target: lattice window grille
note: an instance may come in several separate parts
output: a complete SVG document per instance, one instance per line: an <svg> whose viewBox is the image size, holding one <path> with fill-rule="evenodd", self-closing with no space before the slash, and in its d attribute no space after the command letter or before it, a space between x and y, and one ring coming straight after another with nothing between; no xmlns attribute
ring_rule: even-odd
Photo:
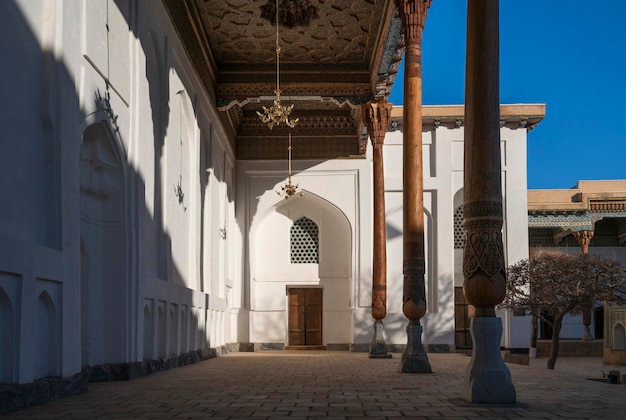
<svg viewBox="0 0 626 420"><path fill-rule="evenodd" d="M454 216L454 249L463 249L465 244L465 230L463 225L464 221L464 215L463 204L456 209Z"/></svg>
<svg viewBox="0 0 626 420"><path fill-rule="evenodd" d="M290 230L291 258L291 263L299 264L300 263L319 263L319 230L317 224L307 217L302 217L294 222Z"/></svg>

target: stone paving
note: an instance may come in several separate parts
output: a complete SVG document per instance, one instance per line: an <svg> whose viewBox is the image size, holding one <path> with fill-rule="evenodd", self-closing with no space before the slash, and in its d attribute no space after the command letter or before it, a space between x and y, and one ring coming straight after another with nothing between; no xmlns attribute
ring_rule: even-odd
<svg viewBox="0 0 626 420"><path fill-rule="evenodd" d="M194 419L208 418L231 419L392 419L404 417L415 419L468 419L486 417L497 419L626 419L626 385L613 385L589 378L599 378L600 371L619 370L620 367L603 366L601 358L558 358L555 371L545 369L545 358L532 359L530 366L508 364L516 389L518 402L513 405L479 405L466 403L460 398L462 381L470 357L459 353L429 354L433 374L401 374L397 370L401 354L393 354L393 359L369 359L367 353L316 351L264 351L253 353L235 353L127 382L91 383L87 393L5 415L7 419L145 419L153 418Z"/></svg>

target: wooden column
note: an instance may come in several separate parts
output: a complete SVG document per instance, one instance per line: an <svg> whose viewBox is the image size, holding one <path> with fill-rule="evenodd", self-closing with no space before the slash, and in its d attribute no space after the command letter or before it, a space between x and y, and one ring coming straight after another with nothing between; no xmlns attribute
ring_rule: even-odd
<svg viewBox="0 0 626 420"><path fill-rule="evenodd" d="M501 176L499 89L499 0L467 0L467 23L464 160L464 209L466 238L463 257L464 291L467 301L475 307L475 316L471 319L470 330L473 342L472 357L466 371L463 392L463 397L471 403L515 403L516 397L509 370L504 363L500 351L500 344L502 333L502 319L495 317L495 306L505 298L506 282L502 236L503 214Z"/></svg>
<svg viewBox="0 0 626 420"><path fill-rule="evenodd" d="M475 306L475 317L495 317L495 306L505 298L506 284L502 236L503 214L501 176L500 122L499 99L499 43L498 0L468 0L466 84L465 97L464 178L464 208L466 239L463 258L464 292L469 303Z"/></svg>
<svg viewBox="0 0 626 420"><path fill-rule="evenodd" d="M386 220L384 193L384 179L383 148L386 131L390 123L392 105L385 101L364 103L361 108L361 113L373 146L373 197L374 215L373 238L373 263L372 300L371 315L375 319L374 330L374 335L370 345L369 356L373 358L388 358L392 356L387 352L383 332L383 320L386 315Z"/></svg>
<svg viewBox="0 0 626 420"><path fill-rule="evenodd" d="M583 230L581 231L576 231L572 232L573 235L581 248L581 252L585 255L588 254L589 245L594 235L594 230Z"/></svg>
<svg viewBox="0 0 626 420"><path fill-rule="evenodd" d="M408 319L407 334L408 342L400 367L401 372L431 372L430 364L421 342L422 328L420 322L426 311L423 191L422 132L422 60L421 41L428 9L432 0L395 0L402 23L405 40L404 75L403 141L403 313Z"/></svg>
<svg viewBox="0 0 626 420"><path fill-rule="evenodd" d="M587 341L591 341L594 339L590 331L591 319L591 314L592 310L593 302L587 301L582 304L582 314L584 329L582 340ZM590 243L594 235L594 230L584 230L580 231L574 231L573 235L581 248L582 255L587 255Z"/></svg>

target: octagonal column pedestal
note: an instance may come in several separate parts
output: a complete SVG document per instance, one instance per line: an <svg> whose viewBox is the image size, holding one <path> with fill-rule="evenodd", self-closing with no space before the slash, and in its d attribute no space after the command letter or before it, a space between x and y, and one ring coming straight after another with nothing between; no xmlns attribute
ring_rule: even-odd
<svg viewBox="0 0 626 420"><path fill-rule="evenodd" d="M390 358L393 356L389 353L387 353L386 345L384 340L383 331L383 324L382 320L376 320L374 324L374 335L371 341L369 351L369 358Z"/></svg>
<svg viewBox="0 0 626 420"><path fill-rule="evenodd" d="M471 336L474 344L470 363L466 369L462 395L465 400L472 403L507 404L516 402L516 395L509 370L503 361L500 350L500 345L503 328L501 319L496 317L473 317L470 326Z"/></svg>
<svg viewBox="0 0 626 420"><path fill-rule="evenodd" d="M407 336L407 345L402 355L399 371L403 373L431 373L432 371L426 352L422 344L421 339L423 328L419 321L410 320L406 328Z"/></svg>

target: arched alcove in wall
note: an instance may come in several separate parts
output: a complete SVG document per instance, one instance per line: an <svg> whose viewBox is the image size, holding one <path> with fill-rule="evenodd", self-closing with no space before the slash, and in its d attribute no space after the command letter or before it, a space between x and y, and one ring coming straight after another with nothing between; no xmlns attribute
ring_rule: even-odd
<svg viewBox="0 0 626 420"><path fill-rule="evenodd" d="M626 350L626 331L624 325L620 322L618 322L613 325L612 332L612 351L622 351Z"/></svg>
<svg viewBox="0 0 626 420"><path fill-rule="evenodd" d="M57 363L59 351L59 346L57 314L57 309L51 297L47 291L43 291L38 297L36 301L35 324L34 334L35 342L33 356L34 354L34 378L37 379L45 377L58 375L58 367Z"/></svg>
<svg viewBox="0 0 626 420"><path fill-rule="evenodd" d="M463 257L463 252L465 240L464 215L464 201L463 190L462 188L455 193L453 202L454 209L454 281L455 287L462 287L463 283L463 273L462 269Z"/></svg>
<svg viewBox="0 0 626 420"><path fill-rule="evenodd" d="M147 303L144 305L143 318L143 360L151 360L154 356L153 352L154 332L154 328L153 315L151 306L151 303Z"/></svg>
<svg viewBox="0 0 626 420"><path fill-rule="evenodd" d="M387 238L387 296L403 296L402 288L404 279L403 270L403 205L402 194L399 193L386 197L387 201L386 222ZM437 281L434 264L434 221L431 213L424 208L424 236L425 280L427 311L431 313L438 313L438 296ZM402 302L399 298L397 301L387 301L388 312L402 313Z"/></svg>
<svg viewBox="0 0 626 420"><path fill-rule="evenodd" d="M289 337L290 320L295 314L290 312L290 300L299 299L293 293L310 293L301 289L320 290L314 299L318 301L321 333L318 345L351 342L352 326L351 307L353 288L352 230L346 215L332 203L306 190L302 197L278 200L263 214L259 216L250 231L251 268L250 273L251 307L251 342L295 344ZM294 254L292 246L314 247L309 252Z"/></svg>
<svg viewBox="0 0 626 420"><path fill-rule="evenodd" d="M188 329L187 314L186 305L182 305L180 313L180 346L179 353L184 353L188 351Z"/></svg>
<svg viewBox="0 0 626 420"><path fill-rule="evenodd" d="M454 195L453 203L454 209L453 218L454 263L454 284L455 288L454 292L455 316L455 345L459 348L468 348L472 347L472 340L470 330L470 307L465 298L463 290L464 277L463 272L463 255L466 238L464 223L464 189L460 188Z"/></svg>
<svg viewBox="0 0 626 420"><path fill-rule="evenodd" d="M425 253L426 269L425 278L426 288L427 308L428 312L433 313L439 312L439 303L438 284L437 269L435 261L435 240L436 236L434 218L431 212L425 208L424 211L425 237Z"/></svg>
<svg viewBox="0 0 626 420"><path fill-rule="evenodd" d="M178 355L178 305L174 304L170 304L169 329L169 355Z"/></svg>
<svg viewBox="0 0 626 420"><path fill-rule="evenodd" d="M189 343L189 348L192 350L197 348L196 343L197 345L197 338L199 329L199 325L197 312L197 308L192 307L190 311L190 315L189 338L190 338Z"/></svg>
<svg viewBox="0 0 626 420"><path fill-rule="evenodd" d="M14 311L9 297L0 286L0 336L2 339L0 342L0 383L12 383L14 380L15 363L14 356L14 344L16 341L14 325Z"/></svg>
<svg viewBox="0 0 626 420"><path fill-rule="evenodd" d="M88 125L83 134L83 141L80 151L80 202L81 270L81 317L83 324L81 333L82 365L96 365L106 363L117 363L123 360L125 336L124 304L125 288L125 239L124 216L125 196L123 159L124 153L106 121L101 121Z"/></svg>
<svg viewBox="0 0 626 420"><path fill-rule="evenodd" d="M158 357L164 358L167 356L166 351L166 321L164 309L165 303L161 302L158 309L158 316L157 320L158 324Z"/></svg>

